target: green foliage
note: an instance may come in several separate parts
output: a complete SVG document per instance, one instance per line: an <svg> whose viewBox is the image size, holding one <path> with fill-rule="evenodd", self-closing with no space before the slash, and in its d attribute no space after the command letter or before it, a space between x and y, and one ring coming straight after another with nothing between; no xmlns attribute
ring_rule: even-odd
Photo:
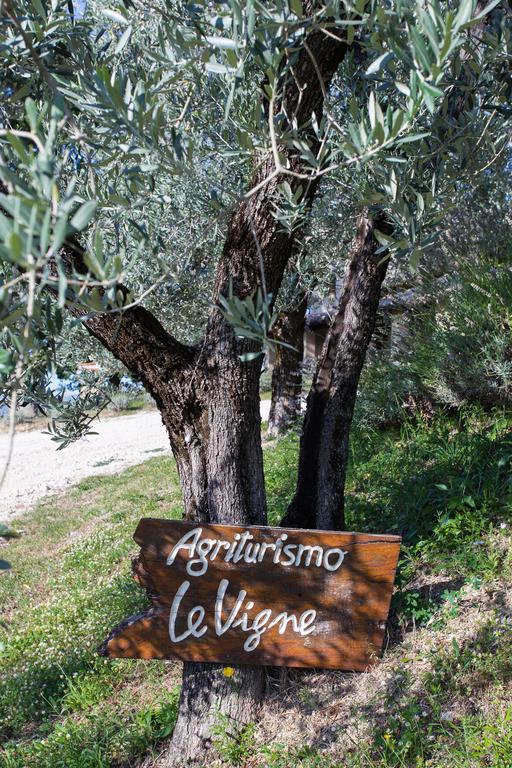
<svg viewBox="0 0 512 768"><path fill-rule="evenodd" d="M155 516L163 503L179 516L182 502L175 472L168 460L151 460L142 471L136 468L127 471L120 477L87 479L62 500L48 500L26 519L19 520L20 536L8 545L13 570L0 581L0 602L5 623L0 624L0 730L5 746L0 753L1 767L22 766L34 760L40 766L110 766L113 760L122 760L145 751L152 743L169 735L176 715L176 691L169 694L164 685L165 667L161 664L149 669L141 663L109 662L98 657L95 649L105 638L113 623L142 608L146 599L129 575L133 530L141 515ZM15 742L24 732L29 722L34 738L21 745ZM135 708L131 686L138 688L140 704ZM169 474L173 485L168 488Z"/></svg>
<svg viewBox="0 0 512 768"><path fill-rule="evenodd" d="M353 458L347 490L347 523L353 530L398 530L404 534L405 553L416 563L426 561L432 567L469 578L472 574L490 577L511 566L506 550L501 550L491 538L494 533L508 528L511 518L510 460L512 443L510 417L500 410L488 415L476 409L461 410L456 420L439 413L429 425L418 419L405 421L397 437L369 431L358 425L352 441Z"/></svg>
<svg viewBox="0 0 512 768"><path fill-rule="evenodd" d="M254 754L254 738L255 724L249 723L241 727L235 726L228 717L219 711L217 724L213 729L213 742L215 751L221 759L230 765L237 766L245 765L247 760Z"/></svg>
<svg viewBox="0 0 512 768"><path fill-rule="evenodd" d="M457 407L463 403L479 403L489 406L509 403L512 397L511 318L512 273L509 259L504 258L498 266L482 255L477 262L467 263L461 271L460 282L451 288L436 313L435 322L427 321L413 337L414 350L409 367L434 401Z"/></svg>
<svg viewBox="0 0 512 768"><path fill-rule="evenodd" d="M478 404L490 408L496 405L509 406L511 399L511 305L512 288L511 253L512 231L509 210L510 169L508 161L487 176L478 193L461 190L445 219L445 230L438 248L431 255L431 269L436 278L423 269L413 282L413 287L396 297L392 306L385 309L392 331L389 348L370 351L360 384L357 406L358 420L375 426L400 423L411 410L422 412L427 419L439 405L456 408L464 404Z"/></svg>
<svg viewBox="0 0 512 768"><path fill-rule="evenodd" d="M500 546L500 536L507 533L512 522L512 489L510 481L510 464L512 457L512 420L509 412L496 410L490 415L479 409L467 408L454 417L441 412L428 424L420 418L408 418L399 430L376 431L356 421L351 440L351 453L346 492L346 509L347 525L350 530L400 532L404 538L401 568L404 588L417 567L426 562L430 568L468 579L474 576L489 579L512 568L512 560L505 544ZM270 443L271 449L264 452L265 475L268 488L268 511L270 524L276 525L284 514L295 487L298 434L292 432L283 438ZM421 623L437 610L437 605L425 603L412 594L406 598L405 613ZM443 600L449 603L453 596L448 591Z"/></svg>
<svg viewBox="0 0 512 768"><path fill-rule="evenodd" d="M282 438L270 442L269 449L264 451L264 468L267 491L267 509L269 525L278 525L285 513L295 487L297 474L298 433L292 430Z"/></svg>
<svg viewBox="0 0 512 768"><path fill-rule="evenodd" d="M402 677L402 688L398 708L389 700L390 714L387 729L376 734L374 742L366 754L357 757L349 766L398 768L411 765L423 768L450 765L456 768L478 768L490 765L494 768L502 768L509 763L512 753L512 742L507 734L511 715L510 708L500 709L499 695L501 688L511 679L512 671L509 654L510 628L500 631L494 622L480 630L474 642L461 648L455 639L450 648L441 652L438 648L432 658L434 668L424 676L425 691L421 697L413 694L406 696L410 683L404 670ZM450 710L457 692L470 697L483 690L494 690L495 715L460 715Z"/></svg>
<svg viewBox="0 0 512 768"><path fill-rule="evenodd" d="M97 768L131 760L171 733L176 713L177 694L173 678L169 695L168 667L163 664L151 665L130 661L108 661L97 657L96 649L116 622L144 608L147 598L130 577L130 557L134 551L133 532L140 516L181 516L182 502L175 465L167 459L154 459L114 477L87 478L62 499L49 499L19 521L20 536L9 541L10 574L0 576L0 603L2 610L0 633L0 768L19 768L33 761L42 768ZM295 460L296 446L292 438L285 439L277 451L265 451L269 505L275 517L283 509L290 478L290 463ZM253 733L249 726L236 739L218 736L233 757L238 753L240 761L249 752ZM137 689L136 703L132 690Z"/></svg>
<svg viewBox="0 0 512 768"><path fill-rule="evenodd" d="M95 650L114 623L142 607L147 600L130 576L133 530L140 516L181 516L182 502L175 465L170 459L154 459L114 477L87 478L62 499L52 497L18 521L19 535L4 548L14 568L0 577L0 690L1 768L20 768L32 764L46 768L100 768L132 762L171 733L178 704L173 665L99 659ZM353 465L348 480L347 512L352 529L402 530L407 538L400 566L399 591L392 611L403 630L423 624L436 633L462 615L459 586L444 586L438 597L410 586L419 573L442 571L448 579L472 577L475 588L508 576L512 568L508 540L511 523L509 471L499 460L509 455L512 420L507 413L464 412L457 419L440 416L429 426L419 422L408 422L401 431L373 432L358 426L352 442ZM512 679L510 622L505 613L483 627L472 642L451 645L432 655L432 670L424 675L422 698L412 686L405 663L392 673L401 679L399 695L388 696L386 728L375 726L366 742L345 757L347 768L396 768L405 766L471 768L503 768L512 753L508 736L510 714L500 703L504 686ZM252 726L233 734L230 724L220 723L216 737L218 753L233 766L253 761L274 768L334 768L340 765L314 746L292 747L281 742L261 747ZM270 518L274 524L284 512L293 487L299 437L292 433L265 446L264 455ZM478 697L483 690L497 711L446 718L453 695ZM412 527L414 514L422 525Z"/></svg>
<svg viewBox="0 0 512 768"><path fill-rule="evenodd" d="M21 768L31 762L41 768L110 768L112 764L143 753L154 743L169 736L172 731L177 713L177 689L170 694L163 695L158 704L137 711L120 722L117 705L99 707L89 706L86 716L80 719L64 716L53 728L46 737L0 752L0 767L5 768Z"/></svg>
<svg viewBox="0 0 512 768"><path fill-rule="evenodd" d="M439 596L429 595L425 596L413 589L408 589L401 586L399 577L398 591L393 595L392 604L392 611L395 615L402 630L412 627L428 626L434 630L443 628L448 620L458 615L459 608L458 604L460 591L444 589Z"/></svg>
<svg viewBox="0 0 512 768"><path fill-rule="evenodd" d="M52 395L45 392L40 395L38 405L43 414L51 408L47 434L51 435L51 440L59 445L57 450L61 450L84 435L92 435L97 434L90 427L97 417L104 409L109 401L102 390L95 383L87 385L85 381L74 399L72 408L67 408L64 403L64 392L60 395Z"/></svg>
<svg viewBox="0 0 512 768"><path fill-rule="evenodd" d="M406 359L401 358L397 360L390 357L388 350L374 352L370 350L360 379L355 409L355 422L367 425L368 430L372 427L376 429L399 425L408 416L407 405L409 397L424 392L417 377L411 370Z"/></svg>
<svg viewBox="0 0 512 768"><path fill-rule="evenodd" d="M234 294L232 281L230 283L227 295L219 297L220 310L225 319L229 322L238 338L252 341L253 345L262 349L244 352L241 356L243 360L248 361L258 358L278 343L270 337L271 331L277 317L272 311L272 295L265 295L259 288L254 295L241 299Z"/></svg>
<svg viewBox="0 0 512 768"><path fill-rule="evenodd" d="M465 0L456 11L449 2L343 3L320 3L308 17L298 2L154 3L150 15L141 2L117 2L110 9L90 1L81 19L61 0L45 4L12 0L1 20L0 178L3 183L0 200L0 319L1 327L0 372L4 399L20 392L27 401L45 384L47 370L64 370L76 356L62 309L70 308L84 320L98 313L116 314L141 299L183 339L196 341L207 315L215 265L231 208L248 189L253 166L270 157L274 215L281 231L296 237L297 253L293 266L307 288L324 271L325 258L307 254L305 192L322 177L337 215L316 229L328 250L339 250L340 215L368 205L384 209L395 227L391 240L381 233L382 247L417 262L438 231L440 212L460 185L474 186L482 168L492 165L508 145L510 31L507 13L494 1L481 10L475 0ZM298 125L286 98L298 59L314 35L324 33L357 42L358 55L347 55L327 95L324 113ZM224 308L240 336L268 345L273 310L261 275L261 297L235 296ZM85 251L80 271L68 268L60 249L74 247L70 237L78 238ZM74 439L88 429L88 423L70 418L61 424L63 438ZM470 34L485 15L478 35Z"/></svg>
<svg viewBox="0 0 512 768"><path fill-rule="evenodd" d="M454 737L450 749L449 756L455 763L456 768L472 768L476 766L488 766L492 768L502 768L511 764L512 758L512 709L507 709L504 713L500 713L494 718L487 719L481 716L470 716L462 718L461 722L454 728ZM444 755L439 759L447 759L446 749Z"/></svg>
<svg viewBox="0 0 512 768"><path fill-rule="evenodd" d="M108 410L118 413L137 411L141 409L155 407L154 401L149 394L142 390L116 390L112 389L109 394L109 401L107 407Z"/></svg>
<svg viewBox="0 0 512 768"><path fill-rule="evenodd" d="M291 748L281 743L276 743L262 749L262 753L264 760L264 765L270 768L288 768L292 765L298 768L337 768L333 760L324 756L313 749L308 747Z"/></svg>

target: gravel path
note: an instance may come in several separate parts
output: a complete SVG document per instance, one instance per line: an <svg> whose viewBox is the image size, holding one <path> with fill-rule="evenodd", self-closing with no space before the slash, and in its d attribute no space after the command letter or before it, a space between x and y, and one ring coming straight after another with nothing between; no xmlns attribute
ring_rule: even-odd
<svg viewBox="0 0 512 768"><path fill-rule="evenodd" d="M5 520L32 506L41 498L49 493L60 491L90 475L114 474L129 466L140 463L160 453L170 451L167 435L157 411L144 411L132 415L113 417L96 423L94 428L97 433L72 444L62 451L58 451L49 436L36 431L22 432L15 435L12 459L4 485L0 493L0 521ZM8 434L0 434L0 469L4 464L8 450ZM262 401L261 406L262 419L268 419L269 401Z"/></svg>

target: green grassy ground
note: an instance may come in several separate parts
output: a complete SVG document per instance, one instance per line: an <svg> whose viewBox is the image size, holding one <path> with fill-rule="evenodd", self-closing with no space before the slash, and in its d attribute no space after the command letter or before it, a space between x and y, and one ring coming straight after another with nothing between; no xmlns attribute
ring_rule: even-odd
<svg viewBox="0 0 512 768"><path fill-rule="evenodd" d="M115 623L144 606L144 595L130 578L130 557L137 549L131 537L140 516L180 517L181 499L175 467L170 459L156 458L114 477L89 478L61 497L50 498L15 523L20 536L0 544L0 558L9 561L13 568L0 576L0 768L101 768L131 764L171 733L176 711L180 665L170 662L105 661L94 650ZM391 624L398 634L419 626L433 632L458 619L458 595L465 585L507 584L512 570L510 543L512 492L510 469L512 454L512 417L500 412L490 415L465 411L458 419L438 417L431 425L411 422L398 431L382 433L355 429L347 497L348 524L353 530L403 531L404 543ZM421 679L422 698L411 688L398 710L391 701L385 727L377 723L364 743L336 764L320 750L276 744L258 747L249 728L234 744L217 734L217 753L229 763L241 765L295 766L327 768L333 765L454 768L512 767L512 653L512 620L490 616L485 629L467 645L452 644L437 654ZM294 487L297 437L292 435L265 449L270 522L278 522ZM456 688L485 691L486 711L463 713L449 721L441 718L448 698ZM459 584L439 600L415 585L420 575L442 573Z"/></svg>

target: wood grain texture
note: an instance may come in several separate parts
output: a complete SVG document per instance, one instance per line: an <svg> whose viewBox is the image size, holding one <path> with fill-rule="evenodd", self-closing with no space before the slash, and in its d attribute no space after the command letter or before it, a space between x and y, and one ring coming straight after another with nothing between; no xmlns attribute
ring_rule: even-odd
<svg viewBox="0 0 512 768"><path fill-rule="evenodd" d="M134 577L147 591L153 606L145 613L131 617L114 629L99 651L109 657L160 659L176 658L189 661L327 668L361 671L379 659L400 546L400 537L392 536L262 527L244 527L144 519L139 522L134 538L142 549L133 564ZM190 551L194 542L217 554L213 560L205 554L206 569L202 575L190 574L205 568L196 550ZM189 613L197 623L196 631L202 635L185 637L179 642L173 642L170 633L170 622L177 637L186 635L192 624L186 624ZM175 553L174 563L166 563L176 545L187 533L189 537ZM177 591L189 583L178 604ZM173 602L176 607L175 619L169 622ZM246 650L244 645L251 636L253 648ZM261 558L260 562L244 562L245 552L249 560ZM258 613L261 617L259 626L252 626ZM241 549L239 538L250 536ZM199 544L206 539L216 544Z"/></svg>

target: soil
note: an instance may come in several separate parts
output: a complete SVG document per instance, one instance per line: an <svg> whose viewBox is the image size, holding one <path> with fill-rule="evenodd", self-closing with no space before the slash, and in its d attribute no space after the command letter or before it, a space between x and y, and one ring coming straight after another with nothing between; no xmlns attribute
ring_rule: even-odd
<svg viewBox="0 0 512 768"><path fill-rule="evenodd" d="M497 626L512 619L512 590L507 582L498 581L476 588L467 583L459 592L456 615L447 619L444 628L434 631L428 626L389 637L389 643L380 662L363 674L306 670L286 670L285 674L269 680L270 695L266 701L255 735L259 748L276 743L285 743L289 748L309 746L332 758L341 767L348 752L363 745L376 729L386 729L392 716L397 717L415 697L428 712L430 698L425 689L425 674L431 671L434 660L443 652L451 654L454 641L461 648L472 645L489 622ZM453 719L455 713L484 713L492 708L492 702L486 700L485 690L476 698L454 690L441 715L441 720ZM246 767L264 768L265 760L256 759ZM429 587L435 586L433 577L425 577ZM438 576L439 585L447 587L443 576ZM510 689L502 695L508 701L511 693Z"/></svg>

